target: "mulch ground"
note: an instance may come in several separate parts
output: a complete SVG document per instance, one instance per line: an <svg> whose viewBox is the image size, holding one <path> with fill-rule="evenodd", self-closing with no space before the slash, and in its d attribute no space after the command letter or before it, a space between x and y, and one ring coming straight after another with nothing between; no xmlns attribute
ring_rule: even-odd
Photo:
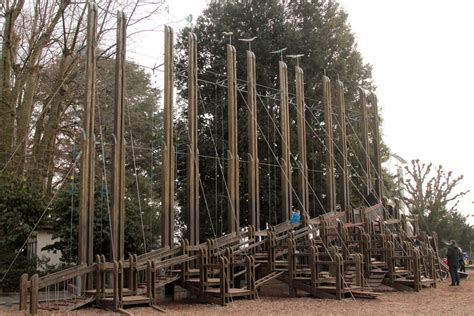
<svg viewBox="0 0 474 316"><path fill-rule="evenodd" d="M301 295L296 298L290 298L284 286L275 284L264 288L256 300L235 300L225 307L217 305L198 303L187 300L167 302L158 305L166 310L166 315L284 315L474 315L474 278L462 281L460 286L450 288L448 280L438 283L437 288L425 288L420 292L395 292L385 293L376 299L372 300L360 299L345 299L340 301L323 299L317 299ZM86 308L66 314L70 315L107 315L112 313L92 308ZM163 314L148 307L127 308L127 311L136 315L158 315ZM10 307L0 306L0 315L22 315L15 310L19 307L15 306ZM52 312L40 310L40 315L52 315Z"/></svg>

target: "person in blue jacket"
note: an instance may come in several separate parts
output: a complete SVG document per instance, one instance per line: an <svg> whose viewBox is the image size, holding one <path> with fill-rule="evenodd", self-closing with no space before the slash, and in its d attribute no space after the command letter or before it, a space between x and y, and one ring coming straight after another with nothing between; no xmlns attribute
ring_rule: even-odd
<svg viewBox="0 0 474 316"><path fill-rule="evenodd" d="M294 210L291 215L289 222L291 224L295 224L300 222L301 220L300 211L298 210Z"/></svg>

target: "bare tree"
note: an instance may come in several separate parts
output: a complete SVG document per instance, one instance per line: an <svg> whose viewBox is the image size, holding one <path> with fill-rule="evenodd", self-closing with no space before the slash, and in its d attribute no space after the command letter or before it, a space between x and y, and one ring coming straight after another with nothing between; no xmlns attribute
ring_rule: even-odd
<svg viewBox="0 0 474 316"><path fill-rule="evenodd" d="M81 77L85 38L85 29L87 2L38 0L32 2L21 0L5 0L0 5L0 18L3 18L2 53L0 60L0 125L2 129L0 140L0 171L9 171L11 175L29 179L31 183L46 191L51 191L56 168L60 163L62 152L58 148L58 141L69 133L63 129L70 129L73 123L64 121L71 117L72 107L82 109L81 88ZM124 1L120 8L117 1L103 0L96 2L99 9L98 26L98 39L102 53L99 58L112 55L114 51L114 31L116 27L116 10L123 9L128 15L128 25L136 25L150 18L161 10L164 1L146 2L137 0Z"/></svg>
<svg viewBox="0 0 474 316"><path fill-rule="evenodd" d="M433 169L433 163L426 164L422 163L417 159L411 161L411 167L404 167L409 176L404 184L404 188L407 194L402 198L412 213L421 217L421 225L427 230L436 230L440 223L456 213L458 204L460 199L470 191L458 191L458 186L463 178L463 174L455 178L452 171L445 171L441 165Z"/></svg>

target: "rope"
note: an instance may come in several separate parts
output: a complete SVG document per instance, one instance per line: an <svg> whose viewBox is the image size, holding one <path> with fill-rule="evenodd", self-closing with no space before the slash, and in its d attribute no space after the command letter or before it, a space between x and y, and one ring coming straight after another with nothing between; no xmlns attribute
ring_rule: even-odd
<svg viewBox="0 0 474 316"><path fill-rule="evenodd" d="M365 196L359 189L355 184L351 178L349 178L349 180L354 187L358 192L359 194L365 201L367 203L369 202ZM396 240L397 241L399 245L401 250L407 255L406 251L400 241ZM333 141L333 144L340 153L342 154L342 150L339 148L338 144ZM384 206L383 210L390 218L392 217L387 211ZM361 178L356 169L352 168L353 170L359 178ZM337 160L336 159L335 161L339 168L343 168ZM319 139L321 143L322 143L326 150L328 150L327 146ZM362 164L357 156L358 155L354 155L360 164ZM393 231L387 226L387 227L393 235ZM327 132L326 129L322 129L326 134L327 136ZM349 141L348 143L352 150L353 149ZM313 131L312 126L308 125ZM355 134L357 138L357 134L355 133Z"/></svg>
<svg viewBox="0 0 474 316"><path fill-rule="evenodd" d="M129 127L130 135L132 150L133 163L135 179L136 186L139 211L141 223L142 234L144 246L144 253L147 253L146 239L145 234L143 217L142 210L139 185L138 179L138 175L136 163L136 159L134 147L134 143L130 113L130 109L131 108L127 107L127 112Z"/></svg>
<svg viewBox="0 0 474 316"><path fill-rule="evenodd" d="M7 270L4 274L0 282L3 282L7 274L8 274L19 255L26 245L31 236L36 229L42 219L57 196L58 194L61 190L57 190L53 195L53 196L48 203L37 222L35 224L22 245L18 250L17 253L10 264ZM76 165L77 159L72 165L66 174L66 176L62 179L60 183L62 184L67 178L70 173ZM78 155L78 159L80 157L82 152Z"/></svg>
<svg viewBox="0 0 474 316"><path fill-rule="evenodd" d="M72 262L73 254L72 256L73 248L73 224L74 202L74 196L76 191L75 178L75 167L72 171L71 181L72 180L70 192L71 200L70 221L70 259ZM75 143L76 145L76 133L73 134L72 147L71 154L72 158L72 162L75 163L77 159L76 150ZM75 106L73 108L75 117L76 116L78 116L77 110ZM77 121L74 117L73 122L73 123L76 128L77 125Z"/></svg>
<svg viewBox="0 0 474 316"><path fill-rule="evenodd" d="M212 131L209 125L207 124L206 124L210 134L214 150L216 154L217 159L216 162L219 166L219 170L221 171L222 177L222 182L225 188L227 195L228 199L230 196L225 178L223 170L223 165L222 167L221 161L218 154L216 142ZM207 113L207 108L206 110L204 99L203 101L201 93L198 93L199 95L199 100L203 107L205 112ZM212 219L210 216L210 212L208 211L209 218L212 224ZM215 230L214 233L215 238L217 238L216 234L215 236ZM198 85L199 92L200 92L200 88ZM221 221L221 226L222 224L222 219ZM200 182L201 184L201 179ZM217 190L216 193L217 195ZM207 208L207 203L206 206Z"/></svg>
<svg viewBox="0 0 474 316"><path fill-rule="evenodd" d="M100 106L98 106L99 132L101 145L102 157L102 166L103 178L105 183L105 187L106 199L108 215L109 223L110 235L110 239L112 251L112 256L115 260L116 256L114 244L113 231L112 227L111 214L109 199L109 195L107 177L105 158L105 151L103 139L103 128L102 124Z"/></svg>
<svg viewBox="0 0 474 316"><path fill-rule="evenodd" d="M307 178L306 177L306 175L303 175L304 179L308 184L309 189L310 188L316 199L322 208L325 213L326 215L327 213L323 205L317 196L313 188L309 183ZM276 157L276 155L272 149L260 126L257 121L257 126L260 131L260 132L271 151L274 157ZM344 276L341 276L341 277L343 281L347 286L347 288L353 299L355 302L355 298L348 284L345 280ZM333 261L335 260L334 259L331 255L327 247L323 242L323 245L328 255L331 259ZM297 198L301 205L302 205L302 201L300 199L298 194L295 190L293 186L292 187L292 191L297 194L296 195ZM338 236L340 237L341 243L344 243L342 239L342 236L339 235L339 232L337 232ZM246 98L243 98L247 108L249 108L248 104L245 99ZM346 245L346 249L348 249L347 247ZM241 94L243 97L242 93Z"/></svg>

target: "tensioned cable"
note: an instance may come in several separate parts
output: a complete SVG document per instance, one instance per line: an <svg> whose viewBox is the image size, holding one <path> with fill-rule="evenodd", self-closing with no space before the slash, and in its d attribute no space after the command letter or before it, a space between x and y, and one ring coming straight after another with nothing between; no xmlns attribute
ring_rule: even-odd
<svg viewBox="0 0 474 316"><path fill-rule="evenodd" d="M309 187L313 193L313 194L317 201L320 205L325 213L327 213L327 212L319 199L317 195L314 191L314 188L309 183ZM337 232L338 235L342 243L344 243L344 247L345 247L348 252L349 250L349 249L342 240L342 238L339 234L339 232ZM310 128L313 132L313 134L317 135L316 133L310 124L305 120L305 122ZM355 186L355 184L350 178L350 180L352 183L356 188L358 190L357 186ZM322 143L325 147L326 146L319 137L317 137ZM276 127L276 124L273 120L273 123ZM313 116L315 114L310 111ZM324 128L324 132L328 133L327 132ZM337 146L337 144L335 144L338 149L340 150ZM402 249L404 252L403 246ZM336 163L338 163L337 160ZM341 167L340 164L339 167ZM278 128L277 129L279 132ZM327 146L326 149L327 151Z"/></svg>
<svg viewBox="0 0 474 316"><path fill-rule="evenodd" d="M223 87L228 87L224 83L212 82L201 79L198 80L205 82L206 83L207 83L220 86ZM270 96L262 95L257 93L257 96L260 98L264 97L265 98L269 98L277 100L276 98L268 97ZM246 91L241 88L242 89L237 89L241 94L243 90L244 91ZM358 189L354 182L351 179L351 183ZM294 103L290 102L289 101L290 105L294 105ZM314 116L314 110L311 114ZM281 134L277 127L277 131ZM366 199L365 198L362 194L362 198ZM273 122L274 125L277 125L275 124L277 123ZM357 155L356 154L356 159L358 159ZM355 172L357 171L352 167ZM336 146L337 148L337 144L335 144ZM304 99L309 99L307 98L306 98ZM359 192L360 194L360 189ZM265 87L264 85L263 87ZM360 178L360 175L359 176Z"/></svg>
<svg viewBox="0 0 474 316"><path fill-rule="evenodd" d="M210 135L213 145L214 150L216 154L217 160L216 160L219 165L222 175L222 180L225 184L226 191L228 196L228 198L230 198L229 191L228 193L227 186L223 172L223 168L217 151L217 147L213 134L212 130L209 125L210 124L206 124L206 125L209 130ZM199 100L203 107L205 112L207 112L207 108L206 110L204 99L203 101L200 91L200 87L198 85L198 90ZM206 197L205 199L207 212L212 226L212 219ZM201 189L202 189L204 193L204 187L202 185L201 176L200 178L199 176ZM214 229L212 229L215 238L217 238L217 236Z"/></svg>
<svg viewBox="0 0 474 316"><path fill-rule="evenodd" d="M220 168L219 168L222 174L222 180L224 184L227 195L230 200L230 195L224 175L223 170L223 168L220 160L217 160L218 163ZM215 140L211 129L209 125L207 125L208 128L210 133L213 145L213 147L216 153L216 156L218 156L217 148ZM200 92L200 88L198 85L198 92L199 96L200 100L205 112L207 112L205 105L205 103L202 99L201 93L199 93ZM208 213L208 215L212 226L212 219L210 216L210 212L207 204L206 202L206 206ZM224 279L227 280L227 276L226 276L224 271L221 272L224 274ZM233 299L230 295L231 301L233 304ZM213 230L214 235L216 239L216 237L214 229ZM233 209L233 204L229 203L231 206ZM235 223L237 223L237 218L235 218ZM200 179L200 183L202 187L202 183ZM221 249L223 248L218 247ZM235 213L235 208L234 211Z"/></svg>
<svg viewBox="0 0 474 316"><path fill-rule="evenodd" d="M319 199L315 193L313 188L311 187L313 186L310 186L318 201L321 205L322 206L324 211L326 212L326 211L322 205L321 201ZM241 93L243 92L239 89L237 90ZM214 84L216 83L210 82L208 82ZM226 86L224 85L220 85L224 87ZM267 96L262 96L265 97L269 97ZM261 97L259 94L259 98ZM262 134L263 136L263 133L261 130ZM268 140L266 140L267 142L268 144ZM313 113L312 113L313 115L315 114ZM274 125L276 125L275 122ZM265 109L267 110L266 107ZM325 132L327 133L326 130ZM357 186L356 187L358 190ZM276 159L276 156L275 157ZM222 166L221 167L222 169ZM352 180L351 181L352 183Z"/></svg>
<svg viewBox="0 0 474 316"><path fill-rule="evenodd" d="M325 213L326 214L328 213L327 212L318 197L313 188L309 183L307 177L306 179L306 175L303 174L304 179L308 185L316 199L322 208ZM275 153L271 147L269 142L263 132L263 131L257 121L257 128L259 129L261 134L263 138L267 144L275 159L277 157ZM344 276L341 276L341 277L343 281L346 285L349 292L354 301L356 300L351 290L349 285L345 280ZM327 254L331 259L333 261L335 261L326 245L322 243L325 249ZM302 201L300 200L299 195L295 190L293 186L291 186L295 194L296 192L296 196L301 205L302 205ZM244 97L243 99L245 104L249 110L250 110L249 106ZM337 231L337 233L340 238L342 243L343 243L342 238L339 234ZM243 93L239 91L242 97L243 97ZM306 214L304 215L308 215L306 209ZM274 160L278 161L278 158ZM288 177L286 181L289 181ZM267 110L265 106L264 108ZM280 167L281 169L281 165L280 163ZM262 103L261 99L260 102ZM268 111L267 114L269 114ZM297 163L299 162L298 160Z"/></svg>
<svg viewBox="0 0 474 316"><path fill-rule="evenodd" d="M141 202L140 187L139 189L138 175L136 163L136 159L134 147L134 141L130 116L130 109L128 105L127 108L127 112L129 127L130 137L132 149L132 154L134 171L138 202L141 225L144 248L144 253L147 253L146 239L145 234L143 216Z"/></svg>
<svg viewBox="0 0 474 316"><path fill-rule="evenodd" d="M368 154L366 150L362 145L362 143L360 139L355 132L355 128L353 126L350 122L348 122L356 137L356 139L359 143L367 156ZM424 216L420 216L426 227L429 233L432 235L432 231L429 226ZM373 161L370 158L369 162L377 175L381 177L382 176L378 174L377 170L374 165ZM383 181L381 182L383 188L386 193L390 194L390 192L385 185ZM409 238L406 232L402 230L400 231L408 238ZM391 217L389 212L384 207L384 211ZM390 198L393 198L393 196L389 195ZM387 228L391 231L390 227Z"/></svg>
<svg viewBox="0 0 474 316"><path fill-rule="evenodd" d="M359 194L365 201L368 205L369 200L368 202L367 198L362 193L359 189L358 187L350 177L349 180L353 185L353 186L357 191ZM333 144L339 152L342 155L342 151L339 147L337 143L333 141ZM360 178L361 178L360 173L359 175L357 171L352 165L351 167L352 169L355 174ZM337 159L334 159L334 160L338 166L338 167L342 169L342 167ZM328 149L325 143L320 139L319 140L322 144L327 151ZM390 218L392 217L385 209L382 204L383 209ZM399 241L400 248L401 248L404 253L405 251L403 246ZM361 163L357 155L355 155L358 162L361 164ZM324 133L327 135L327 132L325 128L323 128ZM348 141L348 145L353 149L351 144ZM393 233L389 226L386 227ZM307 125L312 129L313 129L312 126ZM357 137L357 134L354 135Z"/></svg>
<svg viewBox="0 0 474 316"><path fill-rule="evenodd" d="M315 193L314 190L310 184L309 188L310 187L318 202L321 206L323 210L324 210L326 214L327 212L319 199ZM260 131L265 140L270 148L272 148L271 147L268 141L264 135L263 130L262 132L260 125L259 127ZM276 158L276 156L274 152L270 149L275 158ZM221 172L222 170L222 166L219 160L219 164L221 168ZM237 90L242 94L241 88ZM272 118L272 122L274 123L275 127L276 125ZM212 132L211 130L211 136L213 140ZM281 134L277 127L277 129L281 136ZM330 255L329 251L326 249L329 255ZM265 109L267 112L268 115L268 111L265 107ZM216 83L210 82L208 82L214 84ZM225 87L225 85L221 85L224 87ZM260 95L259 98L261 97ZM261 102L261 99L260 100ZM248 104L247 105L248 107ZM281 168L281 165L280 166Z"/></svg>
<svg viewBox="0 0 474 316"><path fill-rule="evenodd" d="M102 156L102 163L105 186L106 198L109 223L110 235L110 239L112 250L112 255L114 261L116 259L116 255L114 246L114 242L112 226L111 215L110 204L108 186L107 175L105 159L105 151L103 139L103 132L101 116L100 106L97 107L98 111L99 127L101 144Z"/></svg>
<svg viewBox="0 0 474 316"><path fill-rule="evenodd" d="M42 219L57 196L58 194L61 190L57 190L52 197L45 208L40 217L35 224L22 245L18 250L17 254L15 256L9 266L7 270L4 274L0 282L4 282L3 281L21 252L24 248L31 236L36 229ZM75 167L77 162L82 154L82 150L78 155L78 159L76 159L70 168L61 182L62 183L66 180L68 176Z"/></svg>

